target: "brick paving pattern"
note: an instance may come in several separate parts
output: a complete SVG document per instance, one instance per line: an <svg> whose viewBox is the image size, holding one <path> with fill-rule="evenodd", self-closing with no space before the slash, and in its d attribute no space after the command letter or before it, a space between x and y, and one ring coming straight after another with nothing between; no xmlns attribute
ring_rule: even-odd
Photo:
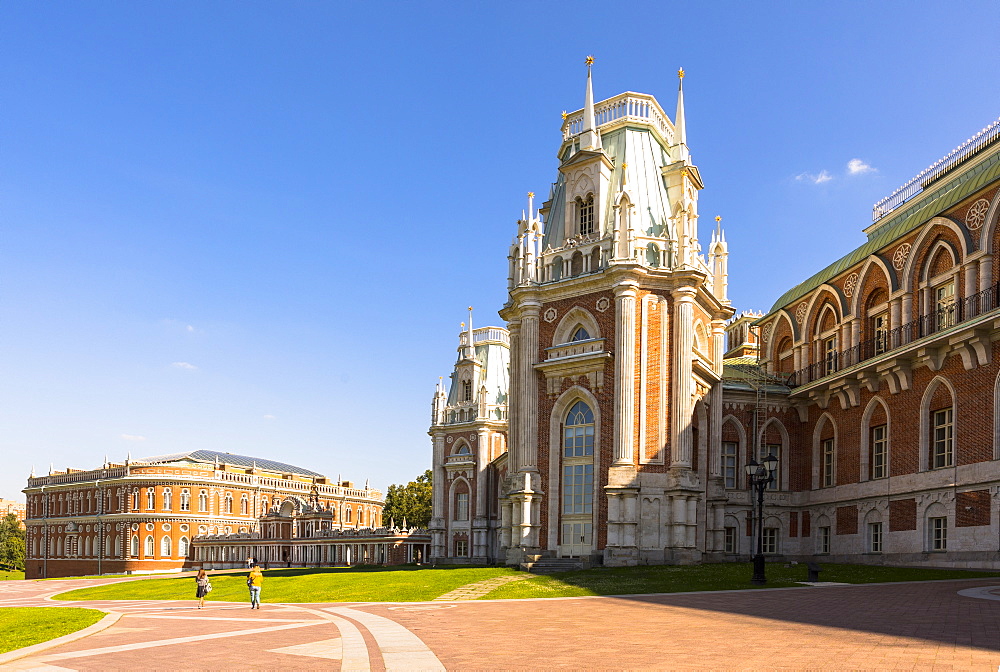
<svg viewBox="0 0 1000 672"><path fill-rule="evenodd" d="M434 601L450 601L475 600L510 582L523 580L528 578L532 578L532 575L527 574L523 575L517 575L497 577L465 585L451 591L434 599Z"/></svg>
<svg viewBox="0 0 1000 672"><path fill-rule="evenodd" d="M424 670L509 669L693 670L818 669L996 670L1000 664L1000 589L995 578L956 581L613 597L499 601L477 600L396 604L267 604L253 612L244 604L213 602L203 611L192 602L71 602L65 606L91 606L125 614L116 624L97 634L1 665L2 670L226 669ZM45 596L91 582L29 582L0 583L0 606L54 605Z"/></svg>

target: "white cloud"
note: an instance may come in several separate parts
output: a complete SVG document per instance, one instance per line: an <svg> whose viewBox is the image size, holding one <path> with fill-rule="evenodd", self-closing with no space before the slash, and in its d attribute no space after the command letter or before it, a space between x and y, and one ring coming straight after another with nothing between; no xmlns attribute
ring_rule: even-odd
<svg viewBox="0 0 1000 672"><path fill-rule="evenodd" d="M186 331L189 331L187 332L192 333L196 331L196 329L190 324L186 326Z"/></svg>
<svg viewBox="0 0 1000 672"><path fill-rule="evenodd" d="M863 174L871 172L877 172L877 170L862 160L857 158L853 158L847 164L847 170L849 174L854 175Z"/></svg>
<svg viewBox="0 0 1000 672"><path fill-rule="evenodd" d="M121 434L120 438L127 441L145 441L147 437L139 435Z"/></svg>
<svg viewBox="0 0 1000 672"><path fill-rule="evenodd" d="M821 184L832 180L833 178L827 170L822 170L818 175L806 172L799 174L794 178L798 181L807 181L816 184Z"/></svg>
<svg viewBox="0 0 1000 672"><path fill-rule="evenodd" d="M271 420L275 420L276 418L277 417L271 414L266 414L262 416L264 419Z"/></svg>
<svg viewBox="0 0 1000 672"><path fill-rule="evenodd" d="M184 369L189 370L196 370L199 368L194 365L187 362L175 362L171 364L172 367Z"/></svg>

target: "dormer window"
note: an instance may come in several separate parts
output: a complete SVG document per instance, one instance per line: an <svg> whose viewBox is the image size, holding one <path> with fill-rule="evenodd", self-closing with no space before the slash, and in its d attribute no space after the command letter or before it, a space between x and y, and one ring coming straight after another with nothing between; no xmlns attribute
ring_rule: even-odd
<svg viewBox="0 0 1000 672"><path fill-rule="evenodd" d="M576 328L576 329L570 339L570 342L575 342L587 340L591 339L590 335L584 327L580 326Z"/></svg>
<svg viewBox="0 0 1000 672"><path fill-rule="evenodd" d="M472 400L472 383L468 380L464 380L462 383L462 400L467 402Z"/></svg>
<svg viewBox="0 0 1000 672"><path fill-rule="evenodd" d="M578 221L579 235L589 235L594 233L594 201L593 194L588 194L586 199L577 198Z"/></svg>

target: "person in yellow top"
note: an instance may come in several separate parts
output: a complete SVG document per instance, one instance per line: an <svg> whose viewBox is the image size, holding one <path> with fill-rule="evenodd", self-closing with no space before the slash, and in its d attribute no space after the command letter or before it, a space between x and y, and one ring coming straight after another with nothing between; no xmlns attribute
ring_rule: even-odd
<svg viewBox="0 0 1000 672"><path fill-rule="evenodd" d="M251 609L260 608L260 593L263 580L263 573L255 562L247 578L247 583L250 593L251 605Z"/></svg>

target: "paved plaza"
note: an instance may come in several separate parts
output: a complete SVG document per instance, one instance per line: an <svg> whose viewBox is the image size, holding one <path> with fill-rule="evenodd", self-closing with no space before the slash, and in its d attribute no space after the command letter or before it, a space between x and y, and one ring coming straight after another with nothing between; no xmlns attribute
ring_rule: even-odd
<svg viewBox="0 0 1000 672"><path fill-rule="evenodd" d="M123 614L113 625L94 634L0 665L3 670L221 669L367 670L576 669L819 669L996 670L1000 665L1000 587L998 579L614 597L408 603L270 604L252 612L246 604L213 602L202 611L193 602L147 601L52 602L48 598L67 589L96 583L90 580L0 582L0 606L85 606Z"/></svg>

